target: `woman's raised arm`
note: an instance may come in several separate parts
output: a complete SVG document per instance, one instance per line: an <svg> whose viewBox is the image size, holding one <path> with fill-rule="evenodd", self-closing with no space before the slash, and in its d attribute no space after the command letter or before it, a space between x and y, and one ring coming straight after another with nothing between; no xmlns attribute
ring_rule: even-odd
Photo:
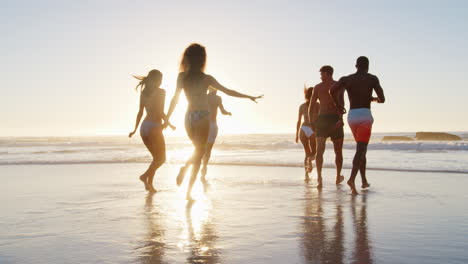
<svg viewBox="0 0 468 264"><path fill-rule="evenodd" d="M258 102L255 100L262 98L263 96L264 95L256 96L251 96L238 92L234 90L229 89L220 84L215 78L207 74L209 85L217 90L221 91L226 94L230 96L241 98L247 98L251 100L256 103Z"/></svg>

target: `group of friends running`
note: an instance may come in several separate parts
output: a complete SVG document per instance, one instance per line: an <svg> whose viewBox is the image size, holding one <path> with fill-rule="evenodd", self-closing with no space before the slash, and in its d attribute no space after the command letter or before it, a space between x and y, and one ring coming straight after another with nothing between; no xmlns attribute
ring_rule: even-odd
<svg viewBox="0 0 468 264"><path fill-rule="evenodd" d="M146 190L150 192L156 192L153 182L156 171L166 160L165 138L162 131L167 127L176 128L170 123L170 118L178 102L180 94L183 90L188 102L188 106L185 118L185 129L194 147L193 154L180 169L176 181L179 186L184 180L186 172L191 167L191 174L186 195L186 200L192 200L191 192L201 167L201 182L206 183L207 166L210 158L212 148L218 134L217 118L218 108L223 115L232 115L223 106L221 97L216 94L218 90L230 96L249 99L255 102L264 96L251 96L227 88L220 84L213 76L205 74L206 56L206 50L204 46L194 43L187 47L182 56L175 94L171 101L167 114L164 113L166 92L161 87L163 74L155 69L150 71L147 76L133 76L140 81L135 89L141 89L139 109L134 129L128 136L132 137L136 132L146 110L146 115L140 127L140 135L145 145L151 154L153 159L148 168L139 178L144 184ZM343 136L343 125L342 116L345 112L343 96L345 89L348 93L351 109L348 115L348 121L357 143L357 148L350 179L348 183L355 194L357 194L354 182L358 170L363 178L363 187L369 186L365 176L366 159L365 157L373 120L370 110L370 102L375 101L383 103L385 99L377 77L368 73L368 59L364 57L359 57L356 65L357 73L341 78L337 83L332 79L333 68L326 66L321 68L322 83L305 90L306 102L300 106L296 140L300 139L304 146L306 155L304 163L306 170L306 180L312 169L312 160L316 160L318 179L318 187L322 187L322 179L321 170L323 162L323 154L327 137L331 137L335 147L337 171L336 184L341 183L345 178L341 175ZM371 97L374 90L377 94L377 98ZM304 120L301 125L302 116Z"/></svg>
<svg viewBox="0 0 468 264"><path fill-rule="evenodd" d="M377 77L369 73L369 61L367 57L361 56L356 60L356 73L340 78L338 82L333 79L334 70L331 66L327 65L320 68L321 82L314 87L304 88L306 102L300 106L296 130L296 143L300 140L304 147L305 155L304 164L306 181L309 181L309 173L312 172L314 159L317 167L318 187L321 188L323 182L322 177L323 155L325 150L327 137L330 137L334 147L336 170L336 184L343 182L345 178L341 174L343 162L343 156L342 152L344 136L344 129L343 115L347 113L344 107L344 92L347 92L350 103L350 108L347 119L357 145L350 178L347 182L351 189L353 194L358 194L355 184L356 175L360 171L362 182L362 188L368 188L370 185L366 177L366 158L367 148L370 138L374 119L371 112L371 102L384 103L385 99L383 90ZM377 96L373 97L374 90Z"/></svg>

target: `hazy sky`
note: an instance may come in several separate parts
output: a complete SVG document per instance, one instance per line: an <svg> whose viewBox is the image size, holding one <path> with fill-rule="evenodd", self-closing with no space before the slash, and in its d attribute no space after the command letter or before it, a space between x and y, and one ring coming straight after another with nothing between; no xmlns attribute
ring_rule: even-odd
<svg viewBox="0 0 468 264"><path fill-rule="evenodd" d="M370 71L379 77L387 99L385 104L373 105L374 131L467 131L468 70L468 1L198 1L16 1L1 1L0 18L1 89L0 119L1 125L0 136L86 135L125 134L132 130L138 106L138 94L132 88L138 83L130 74L145 74L154 67L164 73L163 87L168 93L166 108L173 93L181 54L189 43L198 42L206 46L208 54L207 73L211 74L227 87L250 94L266 94L257 105L247 100L223 96L226 108L233 112L233 117L220 117L221 133L294 132L298 106L303 100L303 83L314 85L320 81L318 70L322 65L329 64L335 68L335 79L354 72L355 59L362 54L368 56L371 62ZM186 103L182 98L174 117L177 133L185 133L182 122Z"/></svg>

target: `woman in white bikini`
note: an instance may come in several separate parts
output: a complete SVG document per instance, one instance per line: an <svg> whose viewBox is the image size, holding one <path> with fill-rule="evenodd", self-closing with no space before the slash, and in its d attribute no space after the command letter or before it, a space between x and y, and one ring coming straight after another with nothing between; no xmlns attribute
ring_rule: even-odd
<svg viewBox="0 0 468 264"><path fill-rule="evenodd" d="M312 162L315 158L316 150L316 143L314 130L319 108L320 107L318 103L309 114L309 105L313 90L313 86L308 88L304 88L304 93L306 102L300 105L299 110L298 119L296 129L296 144L300 140L303 145L305 153L304 165L305 171L305 180L309 180L309 173L312 172L313 167ZM302 116L305 119L302 123Z"/></svg>
<svg viewBox="0 0 468 264"><path fill-rule="evenodd" d="M187 200L191 200L191 191L201 165L201 160L205 153L210 127L210 108L207 95L208 88L211 87L224 93L231 96L250 99L255 102L263 96L256 97L243 94L227 88L218 83L215 78L204 73L206 61L206 52L205 47L199 44L192 44L184 51L180 66L180 72L177 79L177 86L175 94L172 100L165 120L168 121L177 104L180 93L183 89L188 102L188 107L185 118L185 125L187 133L195 148L194 154L188 163L192 163L192 172L186 196ZM187 167L183 166L180 171L176 181L179 186L183 181Z"/></svg>
<svg viewBox="0 0 468 264"><path fill-rule="evenodd" d="M165 94L165 90L161 89L160 87L162 80L162 73L157 70L151 70L147 76L133 76L140 81L136 88L136 89L141 88L140 103L134 130L129 134L129 138L133 136L138 128L140 122L143 115L144 110L146 110L146 116L140 127L140 135L145 145L151 154L153 159L149 167L139 178L144 184L146 190L153 193L157 191L153 186L153 179L157 169L165 162L166 158L165 143L164 136L162 132L163 128L164 112Z"/></svg>

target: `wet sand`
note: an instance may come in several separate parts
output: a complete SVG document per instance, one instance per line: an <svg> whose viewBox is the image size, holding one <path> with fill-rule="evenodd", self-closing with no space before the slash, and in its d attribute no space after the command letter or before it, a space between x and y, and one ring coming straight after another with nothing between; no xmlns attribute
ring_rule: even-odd
<svg viewBox="0 0 468 264"><path fill-rule="evenodd" d="M345 184L337 188L334 183L334 170L324 169L324 186L321 192L314 187L315 181L303 183L303 169L282 167L210 166L208 177L210 184L206 190L199 183L195 188L196 202L188 204L184 199L185 183L180 189L174 184L178 166L166 165L155 176L155 188L160 191L153 195L147 195L137 177L145 168L145 164L80 164L66 165L0 166L0 177L3 189L0 193L0 263L411 263L468 263L468 194L466 190L468 175L457 174L375 171L367 172L371 188L354 197ZM347 179L350 170L344 170Z"/></svg>

